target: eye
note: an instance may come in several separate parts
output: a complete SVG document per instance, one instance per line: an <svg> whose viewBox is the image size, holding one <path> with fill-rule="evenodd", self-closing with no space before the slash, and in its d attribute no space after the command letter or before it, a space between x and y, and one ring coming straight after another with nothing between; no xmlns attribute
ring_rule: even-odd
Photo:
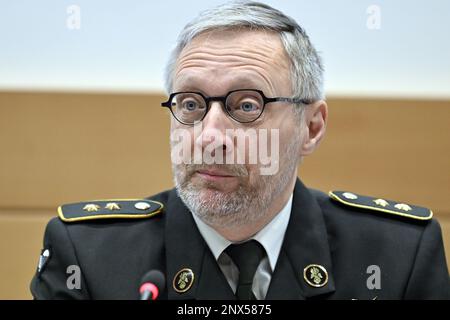
<svg viewBox="0 0 450 320"><path fill-rule="evenodd" d="M243 102L242 104L241 102L240 108L242 111L247 112L255 111L255 110L259 108L254 104L250 102Z"/></svg>
<svg viewBox="0 0 450 320"><path fill-rule="evenodd" d="M183 109L184 109L188 111L195 111L198 107L198 103L196 101L192 100L186 100L188 101L183 101L182 105Z"/></svg>

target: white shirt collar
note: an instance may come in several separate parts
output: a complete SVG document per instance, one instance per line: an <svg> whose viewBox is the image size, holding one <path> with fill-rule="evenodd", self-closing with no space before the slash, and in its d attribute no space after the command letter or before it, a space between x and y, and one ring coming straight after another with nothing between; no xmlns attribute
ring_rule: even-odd
<svg viewBox="0 0 450 320"><path fill-rule="evenodd" d="M290 217L292 206L293 195L292 193L289 199L281 211L261 230L251 238L258 241L263 246L267 253L272 271L274 270L281 248ZM213 254L217 261L222 253L232 242L222 236L210 226L204 222L193 213L191 213L200 232Z"/></svg>

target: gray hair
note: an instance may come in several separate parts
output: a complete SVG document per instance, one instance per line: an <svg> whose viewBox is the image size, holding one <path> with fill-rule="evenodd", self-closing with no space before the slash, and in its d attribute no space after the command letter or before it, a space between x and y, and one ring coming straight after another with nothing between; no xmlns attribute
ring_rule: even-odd
<svg viewBox="0 0 450 320"><path fill-rule="evenodd" d="M179 35L176 46L170 56L165 72L165 86L168 93L172 92L174 70L179 56L182 51L190 42L195 37L204 32L215 30L244 27L254 30L269 30L278 33L286 52L290 59L293 97L310 101L316 101L324 98L323 87L323 66L320 58L304 30L299 26L295 20L280 11L260 2L248 1L232 1L201 13L192 21L186 25Z"/></svg>

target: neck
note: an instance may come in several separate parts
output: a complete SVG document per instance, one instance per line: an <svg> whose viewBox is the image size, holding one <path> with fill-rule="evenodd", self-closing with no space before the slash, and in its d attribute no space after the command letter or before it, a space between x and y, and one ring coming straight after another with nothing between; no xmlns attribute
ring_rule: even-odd
<svg viewBox="0 0 450 320"><path fill-rule="evenodd" d="M259 219L250 223L241 226L229 228L225 227L213 227L218 233L228 240L232 242L238 242L246 240L252 237L266 226L283 208L286 204L293 191L297 177L296 178L296 174L286 188L278 198L273 201L271 205L267 208L266 213Z"/></svg>

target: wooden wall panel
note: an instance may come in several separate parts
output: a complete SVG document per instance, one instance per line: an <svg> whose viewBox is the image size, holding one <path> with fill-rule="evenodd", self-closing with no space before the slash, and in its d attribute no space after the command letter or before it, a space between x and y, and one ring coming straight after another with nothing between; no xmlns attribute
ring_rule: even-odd
<svg viewBox="0 0 450 320"><path fill-rule="evenodd" d="M51 208L62 202L113 197L143 197L171 187L168 127L168 115L165 109L158 107L161 96L138 96L95 94L4 94L0 96L0 143L2 150L0 161L0 205L4 207L37 208Z"/></svg>
<svg viewBox="0 0 450 320"><path fill-rule="evenodd" d="M123 197L144 197L172 187L169 150L169 115L159 105L163 95L62 93L0 92L0 257L0 298L29 298L28 285L36 266L45 224L61 203L91 199ZM449 131L450 101L424 101L329 98L330 116L327 135L317 152L305 159L299 171L307 185L323 190L342 189L430 207L441 222L447 251L450 246L450 135Z"/></svg>
<svg viewBox="0 0 450 320"><path fill-rule="evenodd" d="M77 94L48 93L0 93L0 207L51 208L62 202L109 197L134 196L144 196L172 186L168 138L168 113L158 105L163 96L152 95ZM306 159L300 173L307 184L323 189L342 188L430 206L436 211L450 211L450 176L449 172L450 154L450 101L402 101L347 99L331 99L329 100L330 114L328 133L318 151Z"/></svg>
<svg viewBox="0 0 450 320"><path fill-rule="evenodd" d="M300 170L303 177L306 182L321 189L348 189L365 194L389 198L430 207L437 213L450 211L450 101L430 101L339 99L329 99L330 112L328 132L321 146L310 158L305 160L304 166Z"/></svg>

